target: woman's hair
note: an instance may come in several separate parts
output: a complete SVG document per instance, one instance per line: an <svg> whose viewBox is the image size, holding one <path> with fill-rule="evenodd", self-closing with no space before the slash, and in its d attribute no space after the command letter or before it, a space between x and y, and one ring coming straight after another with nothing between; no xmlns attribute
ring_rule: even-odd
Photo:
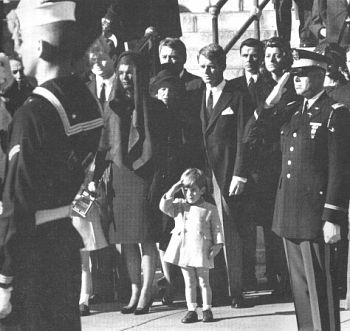
<svg viewBox="0 0 350 331"><path fill-rule="evenodd" d="M281 51L283 55L282 68L284 70L289 70L293 62L292 53L291 48L289 42L286 41L281 38L277 37L273 37L263 42L265 43L264 44L264 51L266 52L267 47L268 48L277 48Z"/></svg>
<svg viewBox="0 0 350 331"><path fill-rule="evenodd" d="M134 97L135 107L140 106L144 99L144 97L148 95L148 69L147 60L139 53L132 51L128 51L121 53L118 59L116 69L117 78L116 87L116 95L119 96L124 95L124 89L120 81L118 73L120 65L124 64L131 65L133 69L133 75Z"/></svg>
<svg viewBox="0 0 350 331"><path fill-rule="evenodd" d="M199 169L195 168L189 168L181 175L181 179L184 186L190 186L195 184L196 185L201 189L206 187L207 181L206 183L206 178L203 171Z"/></svg>

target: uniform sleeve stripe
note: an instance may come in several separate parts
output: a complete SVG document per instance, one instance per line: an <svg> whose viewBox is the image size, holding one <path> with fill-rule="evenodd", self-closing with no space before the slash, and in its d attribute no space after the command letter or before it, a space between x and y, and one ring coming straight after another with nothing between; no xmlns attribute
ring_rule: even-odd
<svg viewBox="0 0 350 331"><path fill-rule="evenodd" d="M34 93L40 95L48 100L56 109L61 119L66 135L69 136L79 133L83 131L87 131L95 129L103 126L103 119L100 117L93 120L73 125L70 124L68 117L61 103L55 95L50 91L45 88L41 87L36 87L33 92Z"/></svg>
<svg viewBox="0 0 350 331"><path fill-rule="evenodd" d="M346 213L349 211L345 208L334 205L326 203L325 206L325 208L332 209L332 210L341 211L345 213Z"/></svg>
<svg viewBox="0 0 350 331"><path fill-rule="evenodd" d="M0 283L5 284L11 284L13 280L14 277L12 276L7 276L0 274Z"/></svg>
<svg viewBox="0 0 350 331"><path fill-rule="evenodd" d="M11 160L14 156L15 155L20 152L20 145L18 144L14 146L13 146L9 153L8 157L9 159L10 162Z"/></svg>

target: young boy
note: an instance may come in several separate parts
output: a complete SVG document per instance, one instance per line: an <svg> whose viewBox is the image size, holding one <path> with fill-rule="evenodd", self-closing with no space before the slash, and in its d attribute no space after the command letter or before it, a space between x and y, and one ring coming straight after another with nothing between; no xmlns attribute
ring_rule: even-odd
<svg viewBox="0 0 350 331"><path fill-rule="evenodd" d="M196 296L197 284L201 287L203 306L203 322L209 322L213 321L213 315L211 311L211 307L212 293L209 282L209 269L214 267L214 257L218 254L224 243L224 239L221 224L216 206L205 201L203 197L206 187L206 179L202 170L192 168L185 171L182 175L180 181L173 185L171 189L164 195L160 202L160 208L162 212L175 219L175 227L172 232L172 236L169 244L164 256L164 261L180 266L182 271L185 283L185 293L188 312L181 321L183 323L192 323L198 321L198 316L196 312ZM185 199L175 199L174 197L181 189Z"/></svg>

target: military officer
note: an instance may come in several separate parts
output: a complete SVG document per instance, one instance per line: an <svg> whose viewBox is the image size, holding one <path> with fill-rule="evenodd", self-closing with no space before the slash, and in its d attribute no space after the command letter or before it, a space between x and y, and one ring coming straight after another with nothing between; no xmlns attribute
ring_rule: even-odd
<svg viewBox="0 0 350 331"><path fill-rule="evenodd" d="M98 103L84 84L76 75L72 75L71 65L76 43L75 1L54 2L34 0L22 0L17 9L20 28L21 45L20 50L24 64L26 74L35 76L39 85L28 99L15 113L9 133L8 161L3 194L3 212L0 216L0 319L0 327L14 323L22 330L81 331L79 307L80 280L81 276L80 259L81 238L71 223L71 204L84 180L86 169L93 159L98 146L101 128L103 124Z"/></svg>
<svg viewBox="0 0 350 331"><path fill-rule="evenodd" d="M339 299L337 294L333 267L335 262L335 243L340 240L340 226L346 225L348 209L348 188L346 174L348 163L350 114L347 108L328 97L323 88L323 83L327 65L325 56L305 50L295 50L292 71L296 93L303 98L290 102L286 107L286 113L293 112L280 127L282 158L282 168L278 187L274 214L273 229L275 233L283 238L288 264L299 330L340 330L339 311ZM289 73L286 73L265 101L265 108L272 108L281 98ZM264 117L264 110L259 116Z"/></svg>

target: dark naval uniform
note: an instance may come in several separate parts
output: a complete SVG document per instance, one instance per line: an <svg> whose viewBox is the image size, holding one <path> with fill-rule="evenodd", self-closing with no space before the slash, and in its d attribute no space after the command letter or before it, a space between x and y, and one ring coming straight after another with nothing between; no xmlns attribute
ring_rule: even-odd
<svg viewBox="0 0 350 331"><path fill-rule="evenodd" d="M336 102L323 93L309 109L303 111L304 101L292 102L288 107L293 107L295 111L290 120L281 126L282 169L278 185L274 216L273 227L274 232L284 238L285 249L289 268L299 330L340 330L339 313L339 301L336 289L333 269L334 257L334 245L324 243L323 226L326 221L340 225L346 225L349 199L346 173L348 165L350 114L348 109L343 105Z"/></svg>
<svg viewBox="0 0 350 331"><path fill-rule="evenodd" d="M18 322L23 330L41 331L45 330L70 331L80 330L79 300L81 272L79 251L82 246L81 238L71 223L70 206L81 186L85 176L85 170L93 159L98 146L100 134L103 123L98 103L83 83L75 75L51 80L38 87L19 110L15 114L10 130L10 136L7 171L3 196L3 213L0 217L0 287L13 286L11 301L14 311L1 322L5 325Z"/></svg>

